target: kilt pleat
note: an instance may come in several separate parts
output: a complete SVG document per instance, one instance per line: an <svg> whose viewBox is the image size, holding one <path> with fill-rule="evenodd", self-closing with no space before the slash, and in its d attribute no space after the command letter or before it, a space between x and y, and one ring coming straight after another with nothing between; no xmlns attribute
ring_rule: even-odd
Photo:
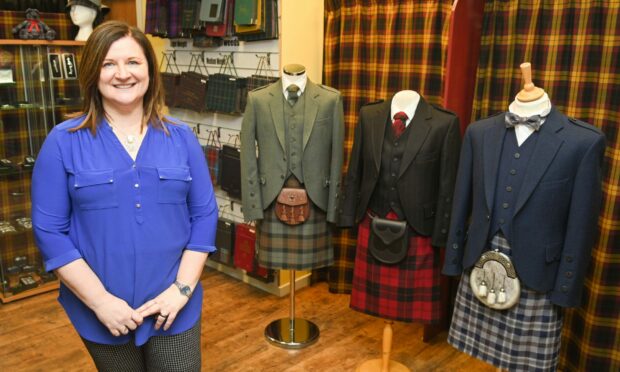
<svg viewBox="0 0 620 372"><path fill-rule="evenodd" d="M308 270L328 266L333 263L333 252L330 234L326 217L326 213L309 200L310 206L310 215L305 223L293 226L282 223L275 214L275 202L264 211L264 217L257 226L257 238L256 243L259 264L270 269L301 270Z"/></svg>
<svg viewBox="0 0 620 372"><path fill-rule="evenodd" d="M392 265L384 264L376 260L368 251L368 244L370 233L370 217L366 216L358 226L357 249L353 277L350 307L355 310L371 315L393 320L408 322L419 322L432 323L440 320L440 264L438 251L432 247L430 237L410 236L408 253L404 260L397 264ZM396 214L390 212L385 218L396 219Z"/></svg>
<svg viewBox="0 0 620 372"><path fill-rule="evenodd" d="M472 293L468 273L463 273L457 293L454 311L447 341L457 349L502 369L513 371L553 371L557 369L562 327L562 313L560 308L551 303L549 295L541 293L522 287L519 302L512 308L505 310L495 310L483 305ZM509 244L503 236L495 236L491 243L491 249L499 249L504 253L510 254Z"/></svg>

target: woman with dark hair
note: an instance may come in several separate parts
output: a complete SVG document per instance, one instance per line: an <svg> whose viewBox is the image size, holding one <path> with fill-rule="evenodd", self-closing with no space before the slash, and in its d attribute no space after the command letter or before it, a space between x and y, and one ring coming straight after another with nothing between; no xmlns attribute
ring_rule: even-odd
<svg viewBox="0 0 620 372"><path fill-rule="evenodd" d="M49 134L37 158L32 181L33 227L47 270L56 272L61 280L59 300L86 346L99 370L129 370L200 371L200 318L202 303L202 290L199 281L208 253L214 251L217 208L205 158L197 139L186 125L163 115L163 90L152 46L141 31L122 22L110 21L99 26L89 37L82 54L79 80L84 100L81 112L55 127Z"/></svg>

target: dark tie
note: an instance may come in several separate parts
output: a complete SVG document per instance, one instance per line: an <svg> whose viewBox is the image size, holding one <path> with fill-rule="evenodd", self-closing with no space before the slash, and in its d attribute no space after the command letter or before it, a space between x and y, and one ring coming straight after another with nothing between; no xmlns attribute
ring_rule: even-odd
<svg viewBox="0 0 620 372"><path fill-rule="evenodd" d="M398 139L402 134L405 131L406 127L405 123L408 118L408 117L405 112L400 111L402 112L398 112L394 115L394 119L392 123L392 128L395 138Z"/></svg>
<svg viewBox="0 0 620 372"><path fill-rule="evenodd" d="M293 105L297 102L298 98L298 92L300 88L296 85L295 84L291 84L291 85L287 87L287 101L292 105Z"/></svg>
<svg viewBox="0 0 620 372"><path fill-rule="evenodd" d="M505 122L506 128L514 127L518 124L526 125L537 131L541 130L540 129L542 119L540 115L535 115L528 117L521 117L513 113L507 112L505 116Z"/></svg>

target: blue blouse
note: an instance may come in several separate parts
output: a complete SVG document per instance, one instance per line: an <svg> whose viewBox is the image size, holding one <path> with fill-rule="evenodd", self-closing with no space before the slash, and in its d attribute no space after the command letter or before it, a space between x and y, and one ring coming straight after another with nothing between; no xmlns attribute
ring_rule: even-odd
<svg viewBox="0 0 620 372"><path fill-rule="evenodd" d="M80 258L84 259L110 293L126 301L134 309L158 295L175 281L183 252L187 249L202 252L213 252L218 210L203 151L189 127L184 124L166 125L169 133L150 127L146 133L135 161L128 154L106 121L102 120L95 137L86 129L73 132L67 131L80 123L81 117L62 122L49 133L36 160L32 183L32 218L36 242L42 254L46 270L51 271ZM87 306L65 286L61 283L59 300L79 334L85 339L102 344L123 344L132 340L139 346L147 342L151 336L177 334L189 329L201 318L202 288L199 282L193 294L168 331L154 330L154 317L146 318L141 326L127 335L114 337Z"/></svg>

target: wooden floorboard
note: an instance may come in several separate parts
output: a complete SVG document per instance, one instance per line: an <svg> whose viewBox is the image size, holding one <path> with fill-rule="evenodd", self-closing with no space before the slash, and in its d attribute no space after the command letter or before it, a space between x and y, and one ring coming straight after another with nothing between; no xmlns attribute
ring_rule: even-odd
<svg viewBox="0 0 620 372"><path fill-rule="evenodd" d="M384 320L353 311L348 307L349 295L330 294L324 282L297 291L296 315L318 324L321 334L319 340L313 345L301 350L287 350L268 344L263 335L265 326L274 320L288 316L289 297L278 298L211 269L207 269L203 277L204 299L202 324L203 371L244 371L327 372L353 371L362 361L380 357ZM0 372L25 371L91 371L96 370L81 341L56 299L57 290L0 306ZM488 365L457 351L447 344L445 332L426 343L422 342L422 325L397 322L393 326L394 335L392 357L415 371L451 371L488 372L496 370Z"/></svg>

